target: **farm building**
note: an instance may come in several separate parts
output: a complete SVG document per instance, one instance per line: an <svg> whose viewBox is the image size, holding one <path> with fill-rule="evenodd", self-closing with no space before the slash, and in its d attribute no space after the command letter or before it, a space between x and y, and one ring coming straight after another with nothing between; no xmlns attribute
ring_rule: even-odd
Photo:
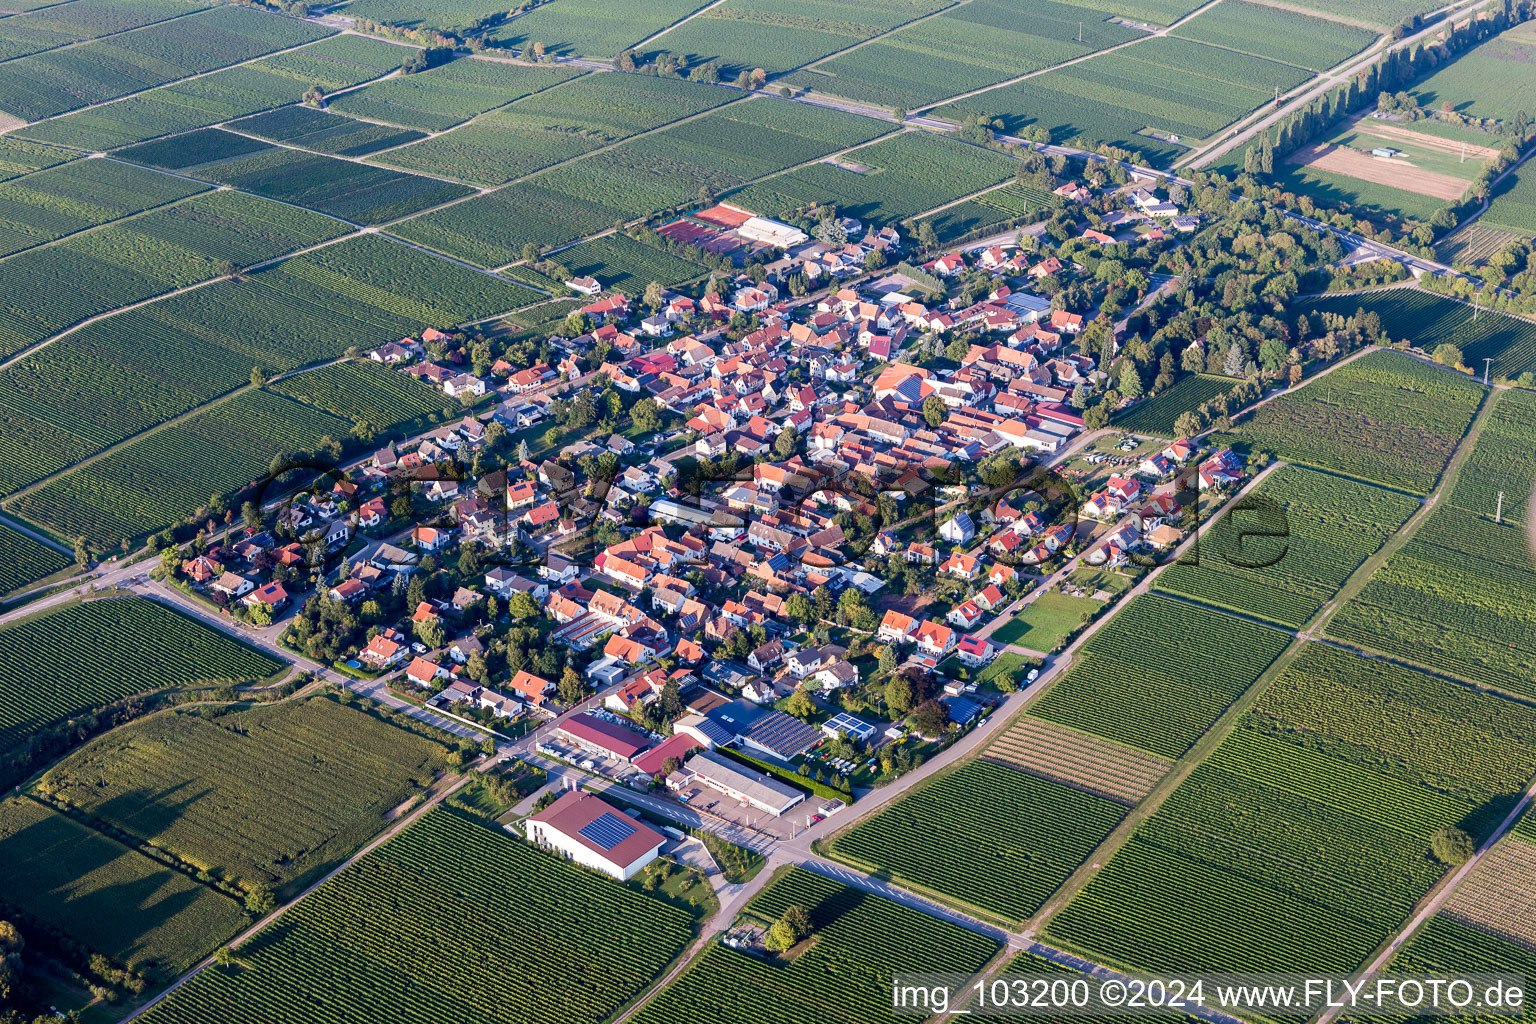
<svg viewBox="0 0 1536 1024"><path fill-rule="evenodd" d="M679 789L693 783L700 784L776 816L780 816L805 799L805 794L714 752L699 752L689 759L684 768L667 778L668 788Z"/></svg>
<svg viewBox="0 0 1536 1024"><path fill-rule="evenodd" d="M597 796L572 789L545 809L528 819L528 837L531 842L563 854L577 863L622 880L629 880L655 859L666 840L662 834L618 811Z"/></svg>

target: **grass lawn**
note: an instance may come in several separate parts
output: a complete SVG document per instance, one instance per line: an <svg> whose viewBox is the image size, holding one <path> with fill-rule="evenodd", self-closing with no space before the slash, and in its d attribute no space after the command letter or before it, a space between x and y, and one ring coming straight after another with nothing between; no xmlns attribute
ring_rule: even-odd
<svg viewBox="0 0 1536 1024"><path fill-rule="evenodd" d="M1074 598L1053 590L1036 598L1008 623L993 633L991 639L1001 644L1016 644L1030 649L1048 653L1058 648L1079 625L1083 615L1097 609L1101 603L1087 598Z"/></svg>

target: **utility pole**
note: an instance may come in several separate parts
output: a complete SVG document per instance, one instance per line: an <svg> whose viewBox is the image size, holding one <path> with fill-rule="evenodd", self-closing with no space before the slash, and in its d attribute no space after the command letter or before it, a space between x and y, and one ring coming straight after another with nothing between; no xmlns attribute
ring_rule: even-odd
<svg viewBox="0 0 1536 1024"><path fill-rule="evenodd" d="M1484 385L1487 386L1489 382L1489 373L1491 362L1491 357L1485 357L1484 361L1485 363L1485 371L1483 381Z"/></svg>
<svg viewBox="0 0 1536 1024"><path fill-rule="evenodd" d="M1502 518L1502 503L1504 496L1504 492L1500 491L1498 494L1498 500L1495 520L1496 524L1501 524Z"/></svg>
<svg viewBox="0 0 1536 1024"><path fill-rule="evenodd" d="M1077 41L1081 44L1083 40L1083 23L1084 22L1080 21L1079 26L1079 33Z"/></svg>

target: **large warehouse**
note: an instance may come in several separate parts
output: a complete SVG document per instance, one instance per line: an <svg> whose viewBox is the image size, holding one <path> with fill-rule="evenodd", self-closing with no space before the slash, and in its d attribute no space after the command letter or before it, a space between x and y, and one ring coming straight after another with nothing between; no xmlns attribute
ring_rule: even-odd
<svg viewBox="0 0 1536 1024"><path fill-rule="evenodd" d="M656 858L667 838L644 824L618 811L597 796L572 789L544 810L530 817L527 824L529 841L562 853L575 862L622 880L630 879Z"/></svg>
<svg viewBox="0 0 1536 1024"><path fill-rule="evenodd" d="M690 758L682 769L667 780L669 788L686 787L690 782L703 785L776 816L780 816L805 799L805 794L716 753L703 750Z"/></svg>

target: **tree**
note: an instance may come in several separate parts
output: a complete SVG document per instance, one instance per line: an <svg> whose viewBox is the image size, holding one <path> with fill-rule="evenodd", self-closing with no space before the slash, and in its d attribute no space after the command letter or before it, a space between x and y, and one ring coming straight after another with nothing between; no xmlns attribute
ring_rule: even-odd
<svg viewBox="0 0 1536 1024"><path fill-rule="evenodd" d="M587 691L585 683L574 667L567 665L557 686L557 695L562 704L573 706L580 703L586 696Z"/></svg>
<svg viewBox="0 0 1536 1024"><path fill-rule="evenodd" d="M1089 391L1085 383L1079 381L1073 388L1069 398L1069 402L1072 407L1080 411L1087 407L1089 400Z"/></svg>
<svg viewBox="0 0 1536 1024"><path fill-rule="evenodd" d="M774 441L773 451L776 458L780 460L786 460L794 455L798 447L798 429L792 425L783 428Z"/></svg>
<svg viewBox="0 0 1536 1024"><path fill-rule="evenodd" d="M1225 353L1223 360L1223 371L1227 376L1234 377L1241 376L1244 364L1244 355L1242 347L1237 341L1233 341Z"/></svg>
<svg viewBox="0 0 1536 1024"><path fill-rule="evenodd" d="M885 689L885 701L892 715L898 717L903 716L911 710L915 699L911 682L903 675L894 675L887 681Z"/></svg>
<svg viewBox="0 0 1536 1024"><path fill-rule="evenodd" d="M951 361L958 363L962 361L970 349L970 342L962 337L957 337L948 344L945 350L945 357Z"/></svg>
<svg viewBox="0 0 1536 1024"><path fill-rule="evenodd" d="M521 621L540 615L540 609L536 601L528 594L520 591L512 595L508 601L507 612L515 621Z"/></svg>
<svg viewBox="0 0 1536 1024"><path fill-rule="evenodd" d="M1143 383L1134 361L1126 358L1122 363L1119 380L1119 389L1124 397L1135 399L1141 397L1144 392Z"/></svg>
<svg viewBox="0 0 1536 1024"><path fill-rule="evenodd" d="M1294 388L1301 384L1303 377L1303 370L1300 364L1291 364L1289 371L1289 376L1288 378L1290 387Z"/></svg>
<svg viewBox="0 0 1536 1024"><path fill-rule="evenodd" d="M1200 432L1200 421L1198 415L1193 412L1184 412L1176 418L1174 426L1174 433L1177 438L1185 439L1191 437Z"/></svg>
<svg viewBox="0 0 1536 1024"><path fill-rule="evenodd" d="M798 942L809 936L812 930L810 915L804 907L791 904L770 928L765 939L765 946L772 951L782 951L790 949Z"/></svg>
<svg viewBox="0 0 1536 1024"><path fill-rule="evenodd" d="M1285 363L1288 357L1287 349L1283 341L1274 337L1263 340L1259 349L1259 361L1266 371L1273 373L1278 373Z"/></svg>
<svg viewBox="0 0 1536 1024"><path fill-rule="evenodd" d="M944 422L948 415L948 407L940 396L933 394L924 399L922 410L923 416L928 425L936 428Z"/></svg>
<svg viewBox="0 0 1536 1024"><path fill-rule="evenodd" d="M1444 828L1434 833L1431 843L1431 851L1436 859L1451 867L1461 866L1475 854L1475 844L1466 832L1457 828Z"/></svg>
<svg viewBox="0 0 1536 1024"><path fill-rule="evenodd" d="M643 298L644 303L654 312L659 310L664 303L664 289L658 280L652 280L646 287Z"/></svg>
<svg viewBox="0 0 1536 1024"><path fill-rule="evenodd" d="M245 905L247 911L259 915L263 915L276 908L275 899L270 889L260 883L253 883L246 886Z"/></svg>
<svg viewBox="0 0 1536 1024"><path fill-rule="evenodd" d="M91 548L86 538L82 536L77 538L74 547L74 556L77 566L82 570L88 568L91 560Z"/></svg>
<svg viewBox="0 0 1536 1024"><path fill-rule="evenodd" d="M937 248L940 243L931 220L924 220L919 223L917 235L919 246L925 250Z"/></svg>
<svg viewBox="0 0 1536 1024"><path fill-rule="evenodd" d="M783 710L798 718L805 719L814 714L817 706L805 690L796 688L786 699Z"/></svg>
<svg viewBox="0 0 1536 1024"><path fill-rule="evenodd" d="M914 727L925 736L940 736L948 729L948 710L944 704L935 699L929 699L913 710L911 715Z"/></svg>
<svg viewBox="0 0 1536 1024"><path fill-rule="evenodd" d="M1462 353L1459 347L1446 341L1437 346L1433 352L1433 359L1438 364L1454 368L1462 365Z"/></svg>
<svg viewBox="0 0 1536 1024"><path fill-rule="evenodd" d="M888 674L894 672L898 664L896 652L892 646L886 645L880 648L877 658L877 668L883 674Z"/></svg>
<svg viewBox="0 0 1536 1024"><path fill-rule="evenodd" d="M259 366L255 366L252 370L250 376L251 385L256 388L264 387L267 382L267 378Z"/></svg>

